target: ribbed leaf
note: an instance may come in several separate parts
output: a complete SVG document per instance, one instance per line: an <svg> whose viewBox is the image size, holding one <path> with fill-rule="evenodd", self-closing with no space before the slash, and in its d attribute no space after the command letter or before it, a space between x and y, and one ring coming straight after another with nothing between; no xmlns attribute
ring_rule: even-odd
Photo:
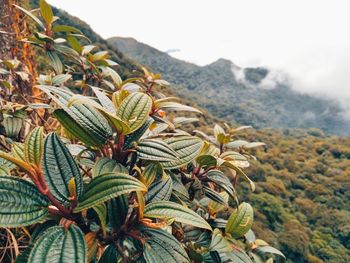
<svg viewBox="0 0 350 263"><path fill-rule="evenodd" d="M126 217L128 212L128 204L129 206L128 200L128 196L129 195L125 194L112 199L107 202L108 216L108 221L111 225L113 229L119 229L125 222Z"/></svg>
<svg viewBox="0 0 350 263"><path fill-rule="evenodd" d="M43 153L44 143L44 139L43 128L41 127L36 127L28 134L24 144L24 153L26 161L35 165L38 166L40 165Z"/></svg>
<svg viewBox="0 0 350 263"><path fill-rule="evenodd" d="M51 192L56 199L63 204L66 204L70 202L69 197L70 197L69 184L70 180L74 178L76 189L78 199L81 195L83 190L83 184L81 175L78 167L68 149L60 139L55 133L51 133L45 138L44 151L44 155L42 164L43 174L46 182Z"/></svg>
<svg viewBox="0 0 350 263"><path fill-rule="evenodd" d="M203 186L203 190L206 197L207 197L213 201L220 204L225 206L227 205L227 201L225 200L221 194L210 188L206 186Z"/></svg>
<svg viewBox="0 0 350 263"><path fill-rule="evenodd" d="M3 120L2 124L5 130L6 137L7 136L12 138L16 138L21 130L23 122L24 121L20 118L14 117L7 117Z"/></svg>
<svg viewBox="0 0 350 263"><path fill-rule="evenodd" d="M79 228L74 225L70 225L67 231L63 226L55 226L50 228L45 231L39 239L35 242L34 246L29 255L28 262L43 263L49 262L52 263L78 263L87 262L87 250L84 235Z"/></svg>
<svg viewBox="0 0 350 263"><path fill-rule="evenodd" d="M55 51L47 51L46 53L49 59L50 63L50 64L54 70L56 74L61 74L63 72L64 68L64 66L61 61L58 55Z"/></svg>
<svg viewBox="0 0 350 263"><path fill-rule="evenodd" d="M2 158L0 158L0 176L7 175L9 175L11 170L15 168L16 166L12 163Z"/></svg>
<svg viewBox="0 0 350 263"><path fill-rule="evenodd" d="M219 229L215 229L213 232L211 243L209 249L211 251L216 251L219 253L225 253L230 252L233 250L229 241L224 238L226 237L224 237Z"/></svg>
<svg viewBox="0 0 350 263"><path fill-rule="evenodd" d="M92 170L92 174L93 176L94 177L102 175L109 173L121 173L128 174L128 170L122 165L118 163L114 160L106 158L102 158L97 161Z"/></svg>
<svg viewBox="0 0 350 263"><path fill-rule="evenodd" d="M174 237L170 234L163 230L159 229L154 229L144 228L141 233L146 236L147 240L144 246L144 250L143 255L147 263L162 262L166 263L170 263L191 262L185 250L180 242Z"/></svg>
<svg viewBox="0 0 350 263"><path fill-rule="evenodd" d="M128 122L131 129L130 133L136 130L142 126L144 122L148 119L152 106L152 99L147 95L143 93L136 92L129 95L129 96L124 99L117 112L117 116L123 120Z"/></svg>
<svg viewBox="0 0 350 263"><path fill-rule="evenodd" d="M158 107L161 109L167 110L182 111L187 111L191 112L202 113L199 110L190 106L184 105L180 103L171 101L164 101L166 102L161 102L157 104L157 108Z"/></svg>
<svg viewBox="0 0 350 263"><path fill-rule="evenodd" d="M221 158L232 163L234 165L241 168L246 168L250 166L250 165L246 157L241 154L237 152L231 151L227 151L220 155L220 159Z"/></svg>
<svg viewBox="0 0 350 263"><path fill-rule="evenodd" d="M219 186L224 190L234 199L236 198L235 194L235 190L230 180L229 179L222 171L218 170L212 170L207 173L207 178Z"/></svg>
<svg viewBox="0 0 350 263"><path fill-rule="evenodd" d="M146 203L157 201L167 201L170 199L172 191L173 185L172 180L169 176L165 175L162 179L154 183L150 186L146 195L145 194L145 199Z"/></svg>
<svg viewBox="0 0 350 263"><path fill-rule="evenodd" d="M67 74L59 74L61 75L57 75L52 78L52 84L55 85L60 85L64 83L73 77L71 76L73 75Z"/></svg>
<svg viewBox="0 0 350 263"><path fill-rule="evenodd" d="M106 110L112 114L116 114L116 109L113 103L105 93L101 91L100 90L99 88L91 86L91 88L95 94L101 104Z"/></svg>
<svg viewBox="0 0 350 263"><path fill-rule="evenodd" d="M241 203L237 210L231 214L228 220L225 230L226 233L230 233L234 238L238 238L242 236L248 232L251 227L253 223L253 209L250 204L244 202L242 203Z"/></svg>
<svg viewBox="0 0 350 263"><path fill-rule="evenodd" d="M166 140L165 141L176 153L178 157L178 159L173 161L170 161L162 162L162 164L165 169L172 169L177 168L183 166L187 164L196 158L200 153L203 146L203 142L200 138L192 136L176 136L178 137L173 137Z"/></svg>
<svg viewBox="0 0 350 263"><path fill-rule="evenodd" d="M67 132L84 143L85 145L90 146L97 146L104 143L104 139L103 141L96 141L96 138L94 137L94 133L89 131L89 130L83 128L67 113L63 110L62 109L58 109L53 112L54 117L57 119Z"/></svg>
<svg viewBox="0 0 350 263"><path fill-rule="evenodd" d="M117 132L121 134L127 134L130 132L130 128L127 122L123 120L115 114L115 109L111 110L107 109L113 105L111 105L108 107L104 107L100 104L93 100L85 96L79 95L74 95L69 99L68 106L75 104L77 105L82 104L93 107L101 113L108 121ZM106 101L109 98L105 98Z"/></svg>
<svg viewBox="0 0 350 263"><path fill-rule="evenodd" d="M95 109L91 105L78 104L68 107L68 101L74 94L67 90L57 87L46 86L44 85L40 85L36 87L38 87L50 96L75 122L91 136L96 145L101 145L106 143L108 139L112 136L113 132L107 120ZM66 127L65 123L61 123L65 128L71 132L72 127Z"/></svg>
<svg viewBox="0 0 350 263"><path fill-rule="evenodd" d="M25 161L24 148L24 143L20 143L16 142L12 144L11 154L16 158L21 160L25 162L26 160Z"/></svg>
<svg viewBox="0 0 350 263"><path fill-rule="evenodd" d="M200 121L196 118L192 118L182 117L175 117L173 121L175 126L179 126L184 125L190 123Z"/></svg>
<svg viewBox="0 0 350 263"><path fill-rule="evenodd" d="M105 249L105 250L103 254L98 262L99 263L114 263L118 262L119 254L116 249L116 247L112 244Z"/></svg>
<svg viewBox="0 0 350 263"><path fill-rule="evenodd" d="M230 262L241 263L253 263L253 262L250 258L245 252L244 250L239 247L235 246L235 247L231 252L225 253L221 253L220 256L223 262L224 261L229 260Z"/></svg>
<svg viewBox="0 0 350 263"><path fill-rule="evenodd" d="M167 201L156 201L146 205L144 213L144 217L155 218L162 218L164 219L169 218L173 219L178 222L186 224L195 226L197 227L211 230L210 225L199 215L190 209L179 204Z"/></svg>
<svg viewBox="0 0 350 263"><path fill-rule="evenodd" d="M105 204L103 203L101 203L93 207L93 209L96 213L99 219L102 232L105 236L106 233L107 219L106 220L107 214L107 209Z"/></svg>
<svg viewBox="0 0 350 263"><path fill-rule="evenodd" d="M161 177L163 174L163 169L159 162L152 162L145 167L145 169L142 174L141 181L148 187L151 185L156 178L161 178Z"/></svg>
<svg viewBox="0 0 350 263"><path fill-rule="evenodd" d="M139 142L139 143L137 147L137 153L139 158L142 159L156 161L164 162L171 161L177 161L178 159L176 152L167 144L164 142L160 140L152 139L144 139Z"/></svg>
<svg viewBox="0 0 350 263"><path fill-rule="evenodd" d="M75 210L77 212L84 210L106 201L112 198L117 197L123 194L129 193L135 191L147 191L147 188L139 181L132 176L120 173L112 173L96 177L88 184L84 193L80 200L79 204Z"/></svg>
<svg viewBox="0 0 350 263"><path fill-rule="evenodd" d="M47 206L49 205L48 201L37 189L33 184L23 179L17 177L1 176L0 179L0 227L19 227L33 224L38 222L47 216L48 212Z"/></svg>
<svg viewBox="0 0 350 263"><path fill-rule="evenodd" d="M125 140L124 147L125 148L127 149L132 147L132 144L140 139L144 134L150 126L154 121L152 118L148 118L146 122L138 129L134 132L128 135Z"/></svg>

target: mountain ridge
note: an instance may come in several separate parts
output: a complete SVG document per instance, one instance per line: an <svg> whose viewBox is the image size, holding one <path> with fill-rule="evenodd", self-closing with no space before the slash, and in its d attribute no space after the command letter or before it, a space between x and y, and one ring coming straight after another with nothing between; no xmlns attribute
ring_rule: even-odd
<svg viewBox="0 0 350 263"><path fill-rule="evenodd" d="M343 117L343 109L331 100L297 92L290 87L288 83L275 81L275 87L261 87L262 82L268 78L271 71L264 67L252 68L240 68L228 59L220 58L212 63L202 66L175 58L168 54L132 38L113 37L106 40L109 44L136 61L151 68L154 72L159 72L171 83L175 85L174 91L180 96L195 97L195 93L200 92L204 97L194 99L198 104L212 113L216 117L225 119L230 122L251 125L257 128L264 128L268 127L277 128L309 128L313 127L322 129L328 133L347 136L350 132L350 126ZM240 71L241 76L237 76L234 71Z"/></svg>

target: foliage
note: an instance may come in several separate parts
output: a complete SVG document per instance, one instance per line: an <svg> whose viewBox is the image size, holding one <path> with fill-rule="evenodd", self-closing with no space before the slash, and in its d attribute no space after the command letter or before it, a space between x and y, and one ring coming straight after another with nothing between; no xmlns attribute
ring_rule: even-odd
<svg viewBox="0 0 350 263"><path fill-rule="evenodd" d="M346 138L316 134L312 131L312 137L309 130L291 130L279 131L268 129L257 132L253 131L240 135L240 139L247 140L252 138L264 141L268 146L255 152L260 164L251 166L246 173L256 181L256 192L250 195L249 190L244 190L248 201L256 208L254 230L258 235L271 244L283 251L287 258L287 262L348 262L350 258L349 236L350 224L349 201L350 193L349 174L350 176L349 163L350 138Z"/></svg>
<svg viewBox="0 0 350 263"><path fill-rule="evenodd" d="M236 135L247 127L233 128L216 124L210 135L199 131L187 132L181 128L181 124L193 122L197 119L183 117L179 120L173 112L183 112L199 115L200 111L190 106L181 104L176 98L165 96L161 91L169 84L158 76L145 70L145 75L123 80L114 68L119 65L109 58L109 53L91 45L79 29L61 24L45 0L39 2L40 16L17 6L24 13L33 20L38 30L28 37L25 41L39 48L49 63L37 80L36 88L41 89L40 103L31 104L18 102L9 87L2 95L1 144L0 158L3 166L0 178L0 226L8 231L14 245L18 262L212 262L271 262L274 257L284 259L284 254L256 237L251 229L254 214L252 206L245 202L241 202L237 192L240 188L239 178L243 178L254 191L255 185L244 171L255 157L249 153L250 149L265 145L259 142L249 143L235 140ZM21 228L30 239L26 249L18 250L18 240L22 239L23 234L19 232L17 240L9 228ZM241 149L235 149L238 144Z"/></svg>

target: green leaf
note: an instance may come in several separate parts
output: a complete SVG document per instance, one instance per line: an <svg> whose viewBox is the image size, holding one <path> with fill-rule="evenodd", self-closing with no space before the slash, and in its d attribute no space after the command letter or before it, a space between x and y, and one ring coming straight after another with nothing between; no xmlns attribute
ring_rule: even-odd
<svg viewBox="0 0 350 263"><path fill-rule="evenodd" d="M46 182L50 190L53 195L60 203L65 204L70 203L69 197L70 199L69 183L72 178L74 178L77 197L78 198L82 195L83 189L83 184L82 177L80 173L79 169L72 156L67 148L58 136L54 133L50 133L45 139L44 150L44 155L42 163L43 174Z"/></svg>
<svg viewBox="0 0 350 263"><path fill-rule="evenodd" d="M43 263L48 262L55 263L59 263L63 262L68 263L78 263L87 262L87 248L83 233L78 227L74 225L70 225L67 231L63 226L57 226L51 227L44 232L41 236L35 243L29 255L28 262Z"/></svg>
<svg viewBox="0 0 350 263"><path fill-rule="evenodd" d="M206 229L211 230L210 225L199 215L190 209L179 204L167 201L156 201L146 205L144 213L144 217L155 218L161 218L165 219L169 218L174 219L174 221Z"/></svg>
<svg viewBox="0 0 350 263"><path fill-rule="evenodd" d="M191 123L196 122L200 121L198 120L200 119L195 118L179 117L175 117L173 121L175 126L177 127L180 126Z"/></svg>
<svg viewBox="0 0 350 263"><path fill-rule="evenodd" d="M181 104L181 103L169 101L163 101L165 102L161 102L156 105L159 108L163 110L183 111L187 111L192 112L201 113L201 111L193 107Z"/></svg>
<svg viewBox="0 0 350 263"><path fill-rule="evenodd" d="M280 256L284 258L285 260L286 258L285 256L282 252L275 248L270 246L260 246L256 248L255 251L256 252L259 254L275 254Z"/></svg>
<svg viewBox="0 0 350 263"><path fill-rule="evenodd" d="M112 199L107 202L108 216L108 221L112 227L113 229L118 230L125 222L126 217L128 212L129 205L128 196L129 195L125 194Z"/></svg>
<svg viewBox="0 0 350 263"><path fill-rule="evenodd" d="M24 155L27 162L34 164L39 167L40 165L43 154L44 144L44 137L43 128L41 127L35 127L27 136L24 145Z"/></svg>
<svg viewBox="0 0 350 263"><path fill-rule="evenodd" d="M219 186L225 191L234 199L236 198L235 194L235 190L230 180L229 179L222 171L218 170L210 170L206 175L209 180L213 182Z"/></svg>
<svg viewBox="0 0 350 263"><path fill-rule="evenodd" d="M58 109L53 112L54 117L56 118L69 134L83 142L86 146L96 146L100 145L104 143L104 141L96 141L96 137L95 137L93 132L90 132L90 130L82 128L70 115L63 110L62 109Z"/></svg>
<svg viewBox="0 0 350 263"><path fill-rule="evenodd" d="M253 262L243 249L242 249L236 245L234 245L234 249L231 250L233 251L226 253L221 253L220 256L223 261L230 260L229 262L242 263L253 263Z"/></svg>
<svg viewBox="0 0 350 263"><path fill-rule="evenodd" d="M224 138L226 133L225 133L224 129L220 126L221 125L215 124L214 129L214 135L219 142L222 143L224 142L220 140L220 136L222 138Z"/></svg>
<svg viewBox="0 0 350 263"><path fill-rule="evenodd" d="M111 77L112 80L115 86L118 87L122 84L122 80L119 75L116 71L109 67L105 67L101 66L100 68L104 74L110 77Z"/></svg>
<svg viewBox="0 0 350 263"><path fill-rule="evenodd" d="M131 94L123 100L117 112L117 116L128 123L131 129L129 133L130 133L138 129L145 123L149 116L149 114L152 108L152 99L147 95L143 93L136 92Z"/></svg>
<svg viewBox="0 0 350 263"><path fill-rule="evenodd" d="M127 169L122 165L118 163L114 160L107 158L102 158L97 161L92 170L92 174L94 178L95 177L109 173L122 173L127 174L129 173Z"/></svg>
<svg viewBox="0 0 350 263"><path fill-rule="evenodd" d="M225 166L236 171L238 175L244 176L242 177L249 182L251 189L254 193L255 189L255 185L254 182L250 179L242 169L235 165L231 162L230 161L226 161L221 165L224 166Z"/></svg>
<svg viewBox="0 0 350 263"><path fill-rule="evenodd" d="M219 193L212 189L206 186L203 186L203 190L206 197L207 197L213 201L222 205L227 206L227 202L223 196Z"/></svg>
<svg viewBox="0 0 350 263"><path fill-rule="evenodd" d="M46 93L77 123L81 128L85 130L87 134L92 135L94 143L94 145L101 145L106 143L108 139L112 136L113 131L109 125L107 120L95 109L91 106L82 104L74 105L68 108L68 102L74 93L62 88L42 85L36 86L41 89ZM63 126L71 132L72 127ZM71 121L67 122L71 124Z"/></svg>
<svg viewBox="0 0 350 263"><path fill-rule="evenodd" d="M164 162L171 161L177 161L178 159L176 152L167 144L164 142L160 140L152 139L144 139L139 142L139 143L137 147L137 153L139 158L142 159L154 161Z"/></svg>
<svg viewBox="0 0 350 263"><path fill-rule="evenodd" d="M40 12L42 17L46 23L46 25L50 25L53 21L53 13L50 5L44 0L40 0L39 4L40 8Z"/></svg>
<svg viewBox="0 0 350 263"><path fill-rule="evenodd" d="M125 148L127 149L132 148L133 144L134 143L140 139L145 133L154 121L152 118L148 118L146 122L138 129L132 133L127 136L125 140L124 147Z"/></svg>
<svg viewBox="0 0 350 263"><path fill-rule="evenodd" d="M71 35L72 34L68 34L67 36L67 40L72 49L79 54L83 53L82 52L82 48L83 49L80 43L76 37ZM67 53L66 51L65 53Z"/></svg>
<svg viewBox="0 0 350 263"><path fill-rule="evenodd" d="M101 229L104 236L106 234L107 220L107 209L105 204L103 203L101 203L93 207L93 209L96 213L100 222Z"/></svg>
<svg viewBox="0 0 350 263"><path fill-rule="evenodd" d="M216 251L219 253L224 253L231 252L232 250L231 243L224 237L219 229L215 229L213 232L211 243L209 249L211 251Z"/></svg>
<svg viewBox="0 0 350 263"><path fill-rule="evenodd" d="M99 263L114 263L118 262L119 254L116 249L115 245L111 244L112 245L107 246L103 254L98 262Z"/></svg>
<svg viewBox="0 0 350 263"><path fill-rule="evenodd" d="M237 152L231 151L226 151L220 155L220 158L227 161L231 162L234 165L241 168L246 168L250 166L250 165L246 157L241 154Z"/></svg>
<svg viewBox="0 0 350 263"><path fill-rule="evenodd" d="M249 231L253 223L254 214L253 213L253 209L250 204L244 202L239 205L239 206L237 210L231 214L228 220L225 230L225 232L231 234L233 238L237 238L241 237Z"/></svg>
<svg viewBox="0 0 350 263"><path fill-rule="evenodd" d="M60 85L64 83L73 77L71 76L73 75L67 74L59 74L61 75L57 75L52 78L52 85Z"/></svg>
<svg viewBox="0 0 350 263"><path fill-rule="evenodd" d="M61 61L58 55L55 51L48 51L46 52L50 62L50 64L54 70L57 75L62 73L64 69L64 66Z"/></svg>
<svg viewBox="0 0 350 263"><path fill-rule="evenodd" d="M82 34L82 32L78 29L74 27L66 25L55 25L52 30L54 30L52 31L56 33L58 32L75 33Z"/></svg>
<svg viewBox="0 0 350 263"><path fill-rule="evenodd" d="M156 178L161 178L163 174L163 169L160 163L158 162L152 162L146 166L144 171L143 171L141 179L144 184L148 187L151 185Z"/></svg>
<svg viewBox="0 0 350 263"><path fill-rule="evenodd" d="M161 262L168 263L191 262L185 250L180 242L174 237L170 234L163 230L159 229L142 228L142 233L147 239L147 240L144 246L144 250L143 255L147 263Z"/></svg>
<svg viewBox="0 0 350 263"><path fill-rule="evenodd" d="M104 116L115 129L119 134L126 134L130 133L130 128L126 121L122 120L113 113L115 110L111 112L95 101L87 97L80 95L74 95L69 99L68 106L79 103L94 107L97 110Z"/></svg>
<svg viewBox="0 0 350 263"><path fill-rule="evenodd" d="M34 224L45 218L48 214L48 201L37 189L35 185L21 178L6 176L0 176L0 227L19 227Z"/></svg>
<svg viewBox="0 0 350 263"><path fill-rule="evenodd" d="M214 156L205 154L206 155L201 155L196 158L196 163L197 161L198 165L205 166L216 166L217 164L217 160Z"/></svg>
<svg viewBox="0 0 350 263"><path fill-rule="evenodd" d="M90 57L91 59L91 61L97 61L107 59L109 57L108 52L109 51L99 51L95 53Z"/></svg>
<svg viewBox="0 0 350 263"><path fill-rule="evenodd" d="M168 161L162 162L164 169L174 169L185 165L194 160L200 153L203 146L203 142L200 138L192 136L177 136L165 140L165 141L176 153L178 157L178 159L172 161Z"/></svg>
<svg viewBox="0 0 350 263"><path fill-rule="evenodd" d="M169 176L165 175L162 179L154 183L150 186L146 195L145 194L145 199L146 203L148 203L156 201L167 201L170 199L172 191L173 185L172 180Z"/></svg>
<svg viewBox="0 0 350 263"><path fill-rule="evenodd" d="M16 166L12 163L11 162L6 160L2 158L0 158L0 176L9 175L11 170L15 168Z"/></svg>
<svg viewBox="0 0 350 263"><path fill-rule="evenodd" d="M34 20L41 28L45 30L45 27L43 23L35 16L30 12L21 7L17 5L13 4L15 7L23 12L28 16Z"/></svg>
<svg viewBox="0 0 350 263"><path fill-rule="evenodd" d="M99 88L91 86L91 88L95 94L101 104L108 112L112 114L116 114L116 109L113 103L106 94L99 89Z"/></svg>
<svg viewBox="0 0 350 263"><path fill-rule="evenodd" d="M90 208L108 200L119 196L123 194L129 193L135 191L147 191L147 188L139 181L133 177L129 175L116 173L111 173L96 177L88 184L84 193L80 200L80 201L74 212L78 212Z"/></svg>
<svg viewBox="0 0 350 263"><path fill-rule="evenodd" d="M22 128L23 124L23 122L22 118L12 117L7 117L3 120L2 124L5 130L6 137L7 136L12 138L16 138L20 132Z"/></svg>

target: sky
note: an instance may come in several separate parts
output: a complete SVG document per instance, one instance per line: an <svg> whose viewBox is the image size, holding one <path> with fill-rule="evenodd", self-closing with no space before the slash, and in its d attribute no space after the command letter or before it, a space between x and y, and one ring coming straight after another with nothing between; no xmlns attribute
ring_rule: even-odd
<svg viewBox="0 0 350 263"><path fill-rule="evenodd" d="M229 59L239 66L244 67L264 66L274 71L277 76L281 71L290 77L293 88L302 92L341 99L342 103L350 102L350 1L344 0L203 0L103 0L96 1L81 0L49 0L48 2L57 7L63 9L85 21L98 33L105 38L114 36L131 37L163 51L174 50L170 55L202 66L213 62L219 58Z"/></svg>

